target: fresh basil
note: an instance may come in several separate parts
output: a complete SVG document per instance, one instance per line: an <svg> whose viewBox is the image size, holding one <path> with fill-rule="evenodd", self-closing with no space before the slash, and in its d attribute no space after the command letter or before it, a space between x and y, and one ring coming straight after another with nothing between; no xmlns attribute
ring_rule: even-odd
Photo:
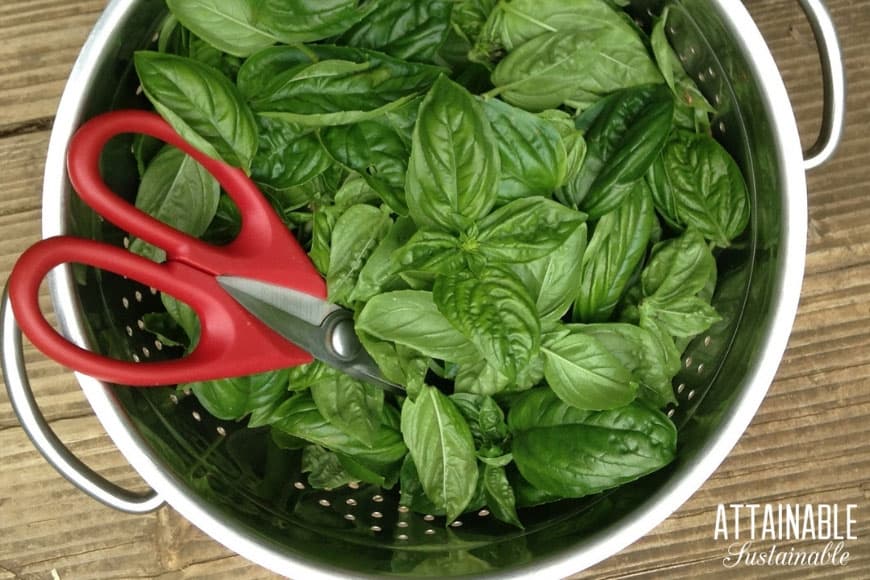
<svg viewBox="0 0 870 580"><path fill-rule="evenodd" d="M242 58L277 43L278 38L258 25L258 0L167 0L167 5L174 15L184 26L222 51Z"/></svg>
<svg viewBox="0 0 870 580"><path fill-rule="evenodd" d="M251 177L257 182L273 189L285 190L305 183L321 174L332 164L332 160L320 144L317 134L313 130L286 122L257 115L256 118L259 138L257 152L253 161Z"/></svg>
<svg viewBox="0 0 870 580"><path fill-rule="evenodd" d="M389 231L392 221L387 212L370 205L358 204L349 208L338 218L332 231L329 264L326 277L330 300L340 304L349 304L351 295L357 283L359 275L366 261Z"/></svg>
<svg viewBox="0 0 870 580"><path fill-rule="evenodd" d="M262 425L266 415L271 412L271 406L281 399L287 388L288 374L286 370L268 372L250 376L191 383L184 387L195 393L199 401L211 415L224 420L238 420L252 413L250 422L252 427Z"/></svg>
<svg viewBox="0 0 870 580"><path fill-rule="evenodd" d="M383 390L356 380L345 374L334 374L325 379L314 383L311 387L311 394L318 409L324 418L347 434L357 439L365 445L373 445L380 426L384 399Z"/></svg>

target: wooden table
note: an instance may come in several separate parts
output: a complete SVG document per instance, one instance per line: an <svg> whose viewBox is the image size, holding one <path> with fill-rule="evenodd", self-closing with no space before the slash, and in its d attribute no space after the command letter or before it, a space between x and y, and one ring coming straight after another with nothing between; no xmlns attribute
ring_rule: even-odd
<svg viewBox="0 0 870 580"><path fill-rule="evenodd" d="M870 83L866 77L870 56L870 8L865 0L830 0L830 6L844 45L850 83L848 129L836 160L809 174L809 245L802 301L792 337L776 380L752 425L719 470L684 506L642 540L582 576L607 578L723 576L778 578L831 575L847 578L870 577L870 244ZM224 549L167 507L144 517L119 514L83 496L50 468L34 449L16 422L4 391L0 389L0 580L19 578L272 578L271 574ZM0 270L4 280L18 253L40 237L40 200L43 163L53 116L66 78L85 37L105 5L105 0L5 0L0 7ZM713 538L717 503L856 504L856 540L848 543L850 562L846 568L795 569L763 567L736 573L723 567L726 544ZM36 395L53 428L78 456L114 482L141 489L143 485L102 430L70 374L28 347L26 353ZM821 112L819 68L812 33L795 0L748 0L748 5L769 43L788 86L805 146L815 137Z"/></svg>

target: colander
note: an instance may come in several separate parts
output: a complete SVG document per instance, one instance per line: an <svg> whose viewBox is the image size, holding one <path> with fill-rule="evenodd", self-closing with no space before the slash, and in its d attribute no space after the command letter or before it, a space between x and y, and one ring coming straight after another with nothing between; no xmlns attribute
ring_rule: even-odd
<svg viewBox="0 0 870 580"><path fill-rule="evenodd" d="M743 5L735 0L677 0L672 3L667 32L684 65L719 112L713 124L716 135L741 165L751 193L752 219L746 243L724 255L719 264L720 282L713 303L724 320L689 346L674 385L679 404L668 411L680 430L677 461L661 472L603 495L523 510L524 531L501 524L485 510L467 514L446 527L444 518L409 511L396 492L354 483L331 491L311 489L300 470L300 456L269 447L268 434L214 419L189 395L171 388L137 389L107 384L79 374L80 385L110 437L153 491L140 495L121 489L88 469L53 435L38 410L26 378L20 334L4 296L2 319L3 369L10 398L23 426L47 460L84 492L119 510L142 514L166 503L222 544L270 570L298 579L395 576L566 577L612 555L645 534L680 506L716 469L744 431L768 389L784 351L797 308L804 263L807 212L805 170L820 165L834 153L843 126L845 91L840 51L831 19L820 0L800 0L819 40L825 86L824 118L818 143L804 157L787 93L768 48ZM132 69L132 52L150 44L165 7L162 0L115 0L110 3L87 42L73 70L56 118L46 164L43 206L43 236L71 234L124 243L123 235L98 220L72 193L63 170L68 139L84 119L111 109L146 106ZM143 330L142 316L160 302L153 290L107 274L62 267L50 277L51 296L61 330L76 343L114 356L143 361L168 356L171 350ZM108 152L106 181L117 191L133 195L137 173L128 142L119 141ZM661 1L635 0L630 9L640 21L660 12Z"/></svg>

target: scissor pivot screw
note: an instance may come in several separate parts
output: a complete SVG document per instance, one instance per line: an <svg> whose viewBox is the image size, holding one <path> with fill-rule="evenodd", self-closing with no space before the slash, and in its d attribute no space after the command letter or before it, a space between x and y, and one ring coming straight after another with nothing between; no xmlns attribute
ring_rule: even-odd
<svg viewBox="0 0 870 580"><path fill-rule="evenodd" d="M360 345L354 331L353 322L352 318L343 316L336 319L330 327L329 344L334 353L339 357L346 360L351 360L356 357L360 349Z"/></svg>

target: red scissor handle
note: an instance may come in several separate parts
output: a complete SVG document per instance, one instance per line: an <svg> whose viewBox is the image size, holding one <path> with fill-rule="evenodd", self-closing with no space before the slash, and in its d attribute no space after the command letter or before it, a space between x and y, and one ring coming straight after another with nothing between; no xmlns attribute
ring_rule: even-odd
<svg viewBox="0 0 870 580"><path fill-rule="evenodd" d="M250 374L312 362L311 355L283 339L250 314L219 286L214 276L178 262L156 263L122 249L95 241L72 237L60 236L41 241L27 250L16 263L8 282L9 295L17 322L34 345L50 357L64 365L102 380L132 386L168 385ZM46 320L39 306L39 285L52 268L65 263L83 263L132 278L181 300L193 308L200 320L201 332L198 344L190 354L178 360L138 363L122 361L102 356L79 347L60 335Z"/></svg>
<svg viewBox="0 0 870 580"><path fill-rule="evenodd" d="M191 145L156 113L136 110L125 110L102 114L86 122L76 133L70 143L68 154L68 169L71 183L82 199L99 214L124 230L166 251L168 259L182 262L214 275L231 275L253 278L290 288L322 298L326 297L326 284L303 250L254 183L243 171L206 155ZM146 214L114 193L105 183L100 172L100 156L107 142L113 137L124 133L145 134L179 148L192 157L214 176L238 207L242 219L240 234L227 246L215 247L175 229Z"/></svg>

